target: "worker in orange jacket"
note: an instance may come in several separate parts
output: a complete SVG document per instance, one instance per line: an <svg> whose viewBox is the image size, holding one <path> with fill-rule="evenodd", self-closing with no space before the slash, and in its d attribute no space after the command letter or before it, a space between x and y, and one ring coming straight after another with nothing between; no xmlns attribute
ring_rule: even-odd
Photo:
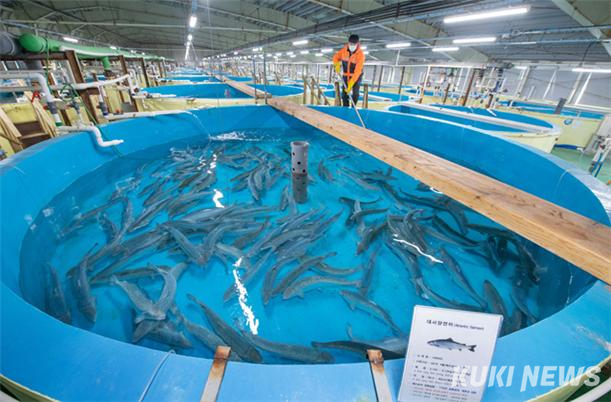
<svg viewBox="0 0 611 402"><path fill-rule="evenodd" d="M350 106L349 94L352 92L352 100L356 106L359 98L359 92L365 58L365 56L360 46L358 35L351 34L346 45L333 56L333 64L335 69L338 74L342 73L342 77L344 82L344 91L342 91L342 102L344 107Z"/></svg>

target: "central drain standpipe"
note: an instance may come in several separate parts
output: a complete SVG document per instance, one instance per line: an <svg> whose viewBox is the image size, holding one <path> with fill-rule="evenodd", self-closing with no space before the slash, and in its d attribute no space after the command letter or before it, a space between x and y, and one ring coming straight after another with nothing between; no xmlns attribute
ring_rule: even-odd
<svg viewBox="0 0 611 402"><path fill-rule="evenodd" d="M308 153L309 143L304 141L293 141L291 144L291 164L292 182L293 198L298 203L305 203L307 199L308 171Z"/></svg>

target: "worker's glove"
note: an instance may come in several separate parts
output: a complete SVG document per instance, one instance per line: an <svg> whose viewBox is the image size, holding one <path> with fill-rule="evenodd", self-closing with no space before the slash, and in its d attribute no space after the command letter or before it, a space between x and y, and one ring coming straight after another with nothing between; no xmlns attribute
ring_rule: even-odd
<svg viewBox="0 0 611 402"><path fill-rule="evenodd" d="M349 93L350 93L354 85L354 82L353 81L349 81L347 86L346 88L346 92Z"/></svg>
<svg viewBox="0 0 611 402"><path fill-rule="evenodd" d="M338 73L338 75L341 71L341 62L337 61L339 62L335 62L334 65L336 73Z"/></svg>

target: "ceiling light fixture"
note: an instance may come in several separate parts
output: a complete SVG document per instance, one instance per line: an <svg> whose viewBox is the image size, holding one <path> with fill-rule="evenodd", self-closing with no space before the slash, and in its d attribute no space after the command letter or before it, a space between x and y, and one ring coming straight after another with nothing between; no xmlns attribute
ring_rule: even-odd
<svg viewBox="0 0 611 402"><path fill-rule="evenodd" d="M112 46L111 44L110 48L114 50L117 50L117 47L116 46Z"/></svg>
<svg viewBox="0 0 611 402"><path fill-rule="evenodd" d="M308 42L308 40L306 39L302 40L292 42L293 45L296 46L306 45Z"/></svg>
<svg viewBox="0 0 611 402"><path fill-rule="evenodd" d="M63 39L64 40L68 42L74 43L78 43L79 41L78 39L66 36L64 36Z"/></svg>
<svg viewBox="0 0 611 402"><path fill-rule="evenodd" d="M333 51L333 49L331 48L322 48L321 51L321 53L329 53Z"/></svg>
<svg viewBox="0 0 611 402"><path fill-rule="evenodd" d="M459 47L451 46L447 46L449 47L433 47L432 50L434 52L449 52L458 51L459 49Z"/></svg>
<svg viewBox="0 0 611 402"><path fill-rule="evenodd" d="M580 67L578 68L573 68L572 70L573 72L592 73L607 73L607 74L611 73L611 69L604 69L588 68Z"/></svg>
<svg viewBox="0 0 611 402"><path fill-rule="evenodd" d="M318 57L322 57L323 55L323 53L315 53L315 56Z"/></svg>
<svg viewBox="0 0 611 402"><path fill-rule="evenodd" d="M458 39L454 39L453 42L455 44L466 44L485 43L495 42L497 37L492 36L493 37L475 37Z"/></svg>
<svg viewBox="0 0 611 402"><path fill-rule="evenodd" d="M392 43L386 44L386 46L385 47L389 49L400 49L405 48L411 46L411 43L409 42L398 42L396 43Z"/></svg>
<svg viewBox="0 0 611 402"><path fill-rule="evenodd" d="M196 26L197 22L197 17L195 15L191 15L189 21L189 26L190 28L194 28Z"/></svg>
<svg viewBox="0 0 611 402"><path fill-rule="evenodd" d="M187 39L189 40L187 41L192 41L193 37L193 36L192 34L188 34Z"/></svg>
<svg viewBox="0 0 611 402"><path fill-rule="evenodd" d="M529 7L524 6L522 7L513 7L494 10L474 13L462 14L448 17L444 18L443 23L455 23L471 21L477 20L497 18L507 16L518 15L527 13L529 11Z"/></svg>
<svg viewBox="0 0 611 402"><path fill-rule="evenodd" d="M306 55L304 54L309 54L309 50L303 50L299 52L301 53L299 54Z"/></svg>
<svg viewBox="0 0 611 402"><path fill-rule="evenodd" d="M290 58L294 58L297 56L293 54L290 54L289 56Z"/></svg>

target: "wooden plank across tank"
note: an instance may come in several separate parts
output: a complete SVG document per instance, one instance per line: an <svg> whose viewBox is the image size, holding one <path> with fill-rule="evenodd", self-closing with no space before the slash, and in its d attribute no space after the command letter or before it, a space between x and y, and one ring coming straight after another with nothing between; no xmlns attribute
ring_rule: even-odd
<svg viewBox="0 0 611 402"><path fill-rule="evenodd" d="M579 267L607 283L611 283L611 228L509 185L417 148L316 110L276 98L268 100L268 104L313 126L377 158L454 199Z"/></svg>
<svg viewBox="0 0 611 402"><path fill-rule="evenodd" d="M242 82L239 82L227 79L224 79L224 77L216 77L221 81L239 91L253 97L257 99L264 99L267 93L267 98L271 98L273 96L269 93L264 91L250 86Z"/></svg>
<svg viewBox="0 0 611 402"><path fill-rule="evenodd" d="M376 349L367 349L367 357L369 362L377 398L377 402L392 402L393 400L390 390L384 367L384 359L381 351Z"/></svg>
<svg viewBox="0 0 611 402"><path fill-rule="evenodd" d="M227 346L217 346L211 368L202 394L199 402L217 402L218 396L228 360L231 352L231 348Z"/></svg>

